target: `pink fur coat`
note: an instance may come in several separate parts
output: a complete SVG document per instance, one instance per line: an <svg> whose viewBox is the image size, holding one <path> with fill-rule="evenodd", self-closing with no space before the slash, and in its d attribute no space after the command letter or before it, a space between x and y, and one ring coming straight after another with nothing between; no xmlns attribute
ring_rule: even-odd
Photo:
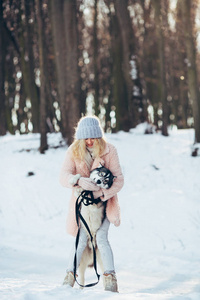
<svg viewBox="0 0 200 300"><path fill-rule="evenodd" d="M110 170L116 177L112 186L108 189L103 189L104 197L101 197L102 201L107 201L106 213L108 220L116 226L120 226L120 208L118 202L117 194L122 188L124 183L124 179L119 162L118 155L115 147L111 144L107 142L106 148L103 154L99 157L95 159L92 165L91 170L88 169L87 164L83 161L72 158L72 152L71 147L68 148L64 162L61 171L60 178L60 182L63 186L68 188L72 188L72 194L69 206L67 221L67 232L75 237L77 233L77 227L75 213L75 209L76 197L74 193L76 188L74 185L80 177L90 177L90 171L98 167L100 163Z"/></svg>

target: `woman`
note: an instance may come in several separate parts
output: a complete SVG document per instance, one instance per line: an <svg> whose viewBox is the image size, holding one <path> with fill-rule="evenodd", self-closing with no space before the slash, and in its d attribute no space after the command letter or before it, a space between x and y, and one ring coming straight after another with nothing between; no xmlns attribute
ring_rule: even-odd
<svg viewBox="0 0 200 300"><path fill-rule="evenodd" d="M112 250L108 241L108 232L110 223L112 223L116 226L120 226L120 209L118 203L117 194L121 189L124 183L124 179L122 174L117 152L113 145L105 141L103 131L98 118L96 116L86 117L81 118L76 129L74 141L67 151L64 163L61 171L60 180L61 184L65 187L72 188L72 195L69 208L67 222L67 232L75 237L78 230L76 221L75 210L75 205L77 197L77 191L81 187L82 189L92 191L95 199L100 198L103 202L106 201L106 216L101 226L96 233L96 242L102 259L104 270L104 280L105 290L117 292L117 281L116 277ZM98 167L100 163L110 170L116 178L115 179L112 186L108 189L103 189L96 186L89 177L90 175L90 171ZM83 252L87 244L88 236L82 224L77 252L77 267L79 266ZM75 246L74 244L70 257L67 270L67 274L64 280L64 284L72 286L74 285L73 267L75 250Z"/></svg>

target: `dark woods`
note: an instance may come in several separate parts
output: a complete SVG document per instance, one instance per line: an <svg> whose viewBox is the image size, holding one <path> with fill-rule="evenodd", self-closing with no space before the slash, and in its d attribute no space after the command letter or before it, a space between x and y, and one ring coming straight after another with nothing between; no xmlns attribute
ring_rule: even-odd
<svg viewBox="0 0 200 300"><path fill-rule="evenodd" d="M48 148L47 141L47 132L61 132L69 145L72 141L75 124L81 115L92 112L99 116L106 132L128 131L143 121L152 125L164 135L168 135L167 129L169 125L175 125L179 128L195 127L195 141L200 143L200 110L199 79L200 77L198 43L200 6L199 1L181 0L50 0L0 0L0 135L32 132L41 134L40 152L44 152Z"/></svg>

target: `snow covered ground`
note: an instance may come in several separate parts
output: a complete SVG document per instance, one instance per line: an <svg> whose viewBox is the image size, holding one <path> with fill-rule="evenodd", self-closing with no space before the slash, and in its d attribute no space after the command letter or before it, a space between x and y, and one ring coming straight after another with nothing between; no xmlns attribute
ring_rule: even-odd
<svg viewBox="0 0 200 300"><path fill-rule="evenodd" d="M113 249L120 294L103 291L102 280L96 287L81 290L76 286L72 289L62 285L68 257L68 251L74 239L65 233L65 225L69 199L71 191L60 186L58 179L62 163L65 155L66 146L56 149L52 147L42 156L37 150L39 146L39 135L13 136L9 135L0 138L0 300L17 300L106 299L146 299L159 300L167 299L200 300L200 157L195 157L190 156L194 135L194 130L176 130L170 131L170 137L163 137L159 133L152 135L143 135L143 124L127 133L107 134L106 139L117 147L125 179L125 184L119 195L122 217L122 225L117 228L111 225L109 238ZM61 138L59 134L51 134L48 138L51 146L59 145ZM96 279L91 270L87 275L87 283ZM28 176L28 172L33 172L34 176Z"/></svg>

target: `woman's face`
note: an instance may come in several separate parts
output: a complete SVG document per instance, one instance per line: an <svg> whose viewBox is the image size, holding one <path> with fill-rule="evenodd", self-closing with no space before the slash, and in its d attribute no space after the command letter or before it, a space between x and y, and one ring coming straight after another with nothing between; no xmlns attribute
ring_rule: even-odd
<svg viewBox="0 0 200 300"><path fill-rule="evenodd" d="M93 147L95 139L93 138L87 138L89 139L85 139L86 146L90 148L91 147Z"/></svg>

